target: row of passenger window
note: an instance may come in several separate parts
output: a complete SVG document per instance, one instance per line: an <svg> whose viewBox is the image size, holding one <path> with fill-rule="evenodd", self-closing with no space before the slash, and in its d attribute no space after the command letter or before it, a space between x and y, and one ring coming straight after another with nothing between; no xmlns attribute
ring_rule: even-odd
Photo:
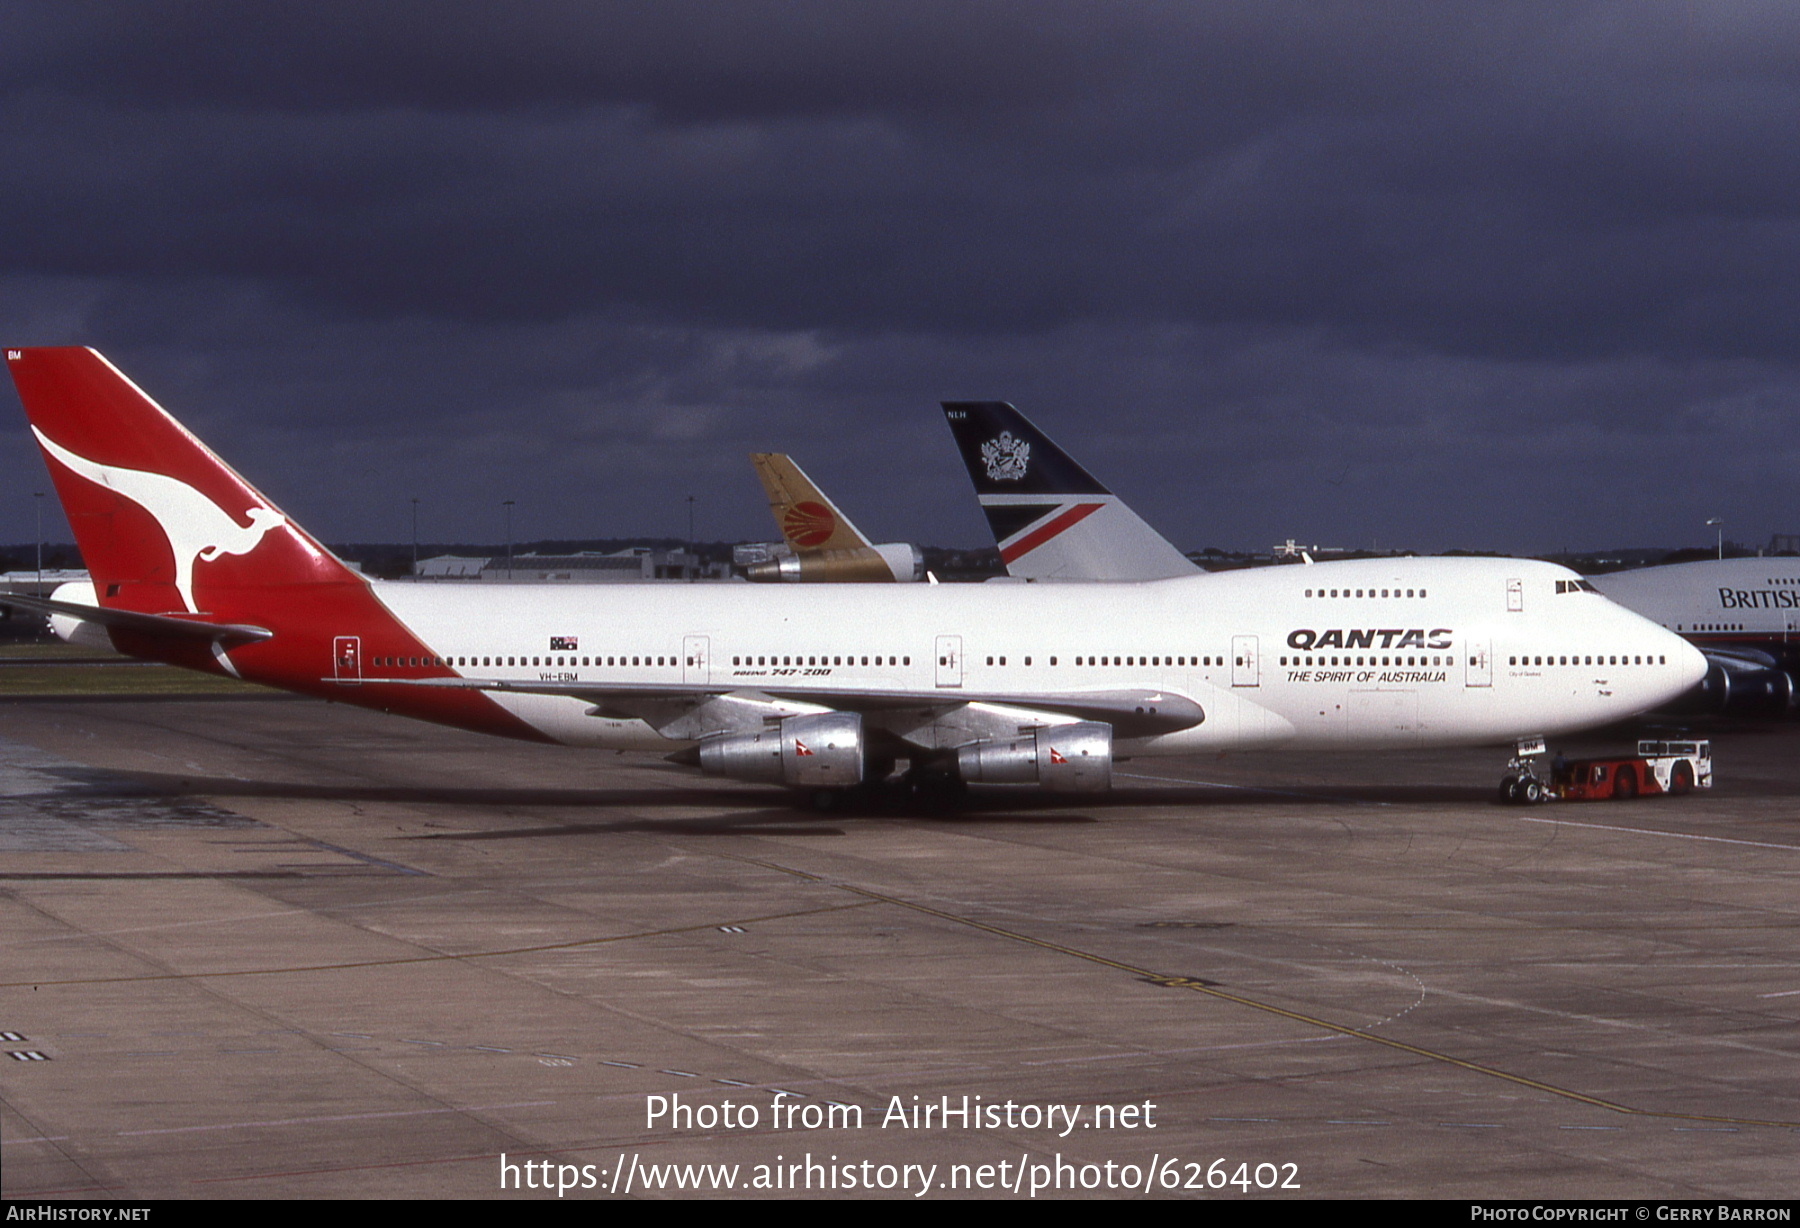
<svg viewBox="0 0 1800 1228"><path fill-rule="evenodd" d="M1305 589L1306 598L1365 598L1392 598L1424 598L1428 595L1425 589L1378 589L1373 588L1341 589Z"/></svg>
<svg viewBox="0 0 1800 1228"><path fill-rule="evenodd" d="M371 661L375 668L486 667L674 667L683 663L677 656L636 656L554 656L408 657L378 656ZM1158 666L1169 665L1224 666L1226 657L1206 656L1077 656L1073 663L1077 666ZM789 655L732 656L732 666L856 666L859 659L854 655ZM911 666L911 656L878 655L859 658L862 666ZM988 665L1007 666L1007 656L985 658ZM1051 656L1047 662L1053 666L1059 664L1058 656ZM1029 655L1021 660L1026 667L1034 662ZM686 663L691 666L698 662L690 657ZM939 662L948 665L948 657Z"/></svg>
<svg viewBox="0 0 1800 1228"><path fill-rule="evenodd" d="M760 655L756 656L733 656L732 666L831 666L856 665L858 660L855 655L847 657L841 656ZM910 656L901 657L876 655L872 663L877 666L911 665ZM862 656L860 665L867 666L871 664L870 656Z"/></svg>
<svg viewBox="0 0 1800 1228"><path fill-rule="evenodd" d="M1281 666L1320 666L1357 665L1404 667L1448 666L1455 664L1452 656L1419 656L1344 657L1332 656L1280 657Z"/></svg>
<svg viewBox="0 0 1800 1228"><path fill-rule="evenodd" d="M1618 655L1559 656L1509 657L1509 666L1578 665L1650 665L1666 664L1666 656L1648 657L1644 656Z"/></svg>
<svg viewBox="0 0 1800 1228"><path fill-rule="evenodd" d="M581 666L673 666L681 664L680 659L673 656L581 656L528 657L520 656L397 657L389 656L373 658L372 665L378 668L462 667L556 667L567 668Z"/></svg>
<svg viewBox="0 0 1800 1228"><path fill-rule="evenodd" d="M1225 657L1076 657L1075 663L1093 667L1102 664L1176 664L1198 664L1205 667L1226 663ZM988 664L1006 664L1006 657L988 657ZM949 664L949 657L943 657L937 664ZM1058 664L1058 657L1051 657L1049 663ZM1031 657L1024 657L1024 664L1031 664Z"/></svg>
<svg viewBox="0 0 1800 1228"><path fill-rule="evenodd" d="M1224 666L1226 658L1220 656L1078 656L1072 661L1075 666L1162 666L1167 665ZM858 664L857 656L836 656L761 655L757 656L733 656L733 666L854 666ZM875 666L911 665L911 657L875 656L872 661ZM1008 655L990 656L985 657L986 666L1003 667L1008 666ZM1034 664L1034 656L1027 655L1019 660L1024 667ZM1046 659L1050 667L1059 665L1059 657L1054 655ZM867 666L872 663L871 657L860 657L860 665ZM951 660L946 655L939 660L939 665L948 666Z"/></svg>
<svg viewBox="0 0 1800 1228"><path fill-rule="evenodd" d="M1130 666L1201 665L1210 666L1224 664L1224 657L1200 656L1100 656L1077 656L1073 661L1074 666ZM986 665L1006 667L1008 659L1005 655L986 657ZM1048 665L1055 666L1059 665L1059 656L1048 657ZM1031 666L1034 658L1028 655L1022 658L1022 665ZM945 658L939 664L948 664Z"/></svg>
<svg viewBox="0 0 1800 1228"><path fill-rule="evenodd" d="M1198 666L1207 667L1225 665L1225 658L1221 656L1144 656L1109 657L1077 656L1073 662L1077 666L1158 665Z"/></svg>

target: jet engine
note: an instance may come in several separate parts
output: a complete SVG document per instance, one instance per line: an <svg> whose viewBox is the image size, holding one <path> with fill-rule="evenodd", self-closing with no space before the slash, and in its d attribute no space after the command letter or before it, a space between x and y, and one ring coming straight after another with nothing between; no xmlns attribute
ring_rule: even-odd
<svg viewBox="0 0 1800 1228"><path fill-rule="evenodd" d="M888 543L879 545L797 552L782 551L767 560L748 563L745 568L746 578L759 582L916 582L924 578L924 557L917 547L909 543Z"/></svg>
<svg viewBox="0 0 1800 1228"><path fill-rule="evenodd" d="M100 624L67 614L57 613L50 615L48 620L51 631L63 641L83 647L111 652L115 649L108 630ZM51 594L52 600L91 606L99 605L94 584L90 581L75 581L58 586Z"/></svg>
<svg viewBox="0 0 1800 1228"><path fill-rule="evenodd" d="M956 750L958 774L967 783L1035 783L1056 792L1103 792L1111 787L1113 727L1093 721L1034 728L1015 738L987 739L963 745Z"/></svg>
<svg viewBox="0 0 1800 1228"><path fill-rule="evenodd" d="M864 780L865 749L861 715L854 713L828 712L789 717L758 731L727 734L703 740L698 747L699 764L704 772L744 780L775 783L798 788L834 788L858 785Z"/></svg>
<svg viewBox="0 0 1800 1228"><path fill-rule="evenodd" d="M1752 650L1739 650L1728 654L1713 649L1707 653L1709 660L1708 673L1699 685L1676 705L1677 710L1739 715L1779 715L1792 712L1796 705L1797 694L1794 679L1772 656Z"/></svg>

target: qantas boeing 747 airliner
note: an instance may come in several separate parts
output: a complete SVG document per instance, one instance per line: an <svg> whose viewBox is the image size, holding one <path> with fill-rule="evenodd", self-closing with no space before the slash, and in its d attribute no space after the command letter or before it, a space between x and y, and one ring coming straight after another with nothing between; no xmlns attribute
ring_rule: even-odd
<svg viewBox="0 0 1800 1228"><path fill-rule="evenodd" d="M1251 747L1337 748L1521 742L1617 720L1663 703L1689 688L1706 670L1702 656L1678 636L1605 600L1560 566L1517 560L1424 558L1359 561L1097 584L460 586L373 582L347 568L92 349L9 349L9 366L93 580L43 604L63 627L101 633L125 653L488 733L571 745L663 751L708 773L829 793L884 779L902 763L939 781L1032 783L1070 792L1107 789L1116 758Z"/></svg>

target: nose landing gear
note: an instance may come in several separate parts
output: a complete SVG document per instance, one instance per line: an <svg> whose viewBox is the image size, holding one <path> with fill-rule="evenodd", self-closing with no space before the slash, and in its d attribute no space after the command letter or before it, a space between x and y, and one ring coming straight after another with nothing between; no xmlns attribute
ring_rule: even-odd
<svg viewBox="0 0 1800 1228"><path fill-rule="evenodd" d="M1538 773L1534 757L1545 753L1546 747L1542 737L1517 741L1508 769L1499 786L1499 799L1503 804L1534 805L1544 801L1547 795L1547 786Z"/></svg>

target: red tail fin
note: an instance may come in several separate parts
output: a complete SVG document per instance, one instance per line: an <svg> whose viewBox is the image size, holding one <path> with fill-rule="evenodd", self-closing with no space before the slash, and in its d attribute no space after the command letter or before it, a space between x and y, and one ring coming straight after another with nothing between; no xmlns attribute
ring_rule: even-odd
<svg viewBox="0 0 1800 1228"><path fill-rule="evenodd" d="M8 364L103 606L152 613L204 612L220 618L241 617L240 590L276 585L359 582L358 578L95 351L85 348L8 349Z"/></svg>
<svg viewBox="0 0 1800 1228"><path fill-rule="evenodd" d="M92 613L123 652L213 672L229 672L258 682L490 732L542 740L545 736L479 693L361 686L364 650L412 662L412 673L422 677L453 677L450 665L388 610L369 583L324 549L94 350L77 348L7 349L7 362L92 576L101 610ZM62 606L60 612L82 618L81 606Z"/></svg>

